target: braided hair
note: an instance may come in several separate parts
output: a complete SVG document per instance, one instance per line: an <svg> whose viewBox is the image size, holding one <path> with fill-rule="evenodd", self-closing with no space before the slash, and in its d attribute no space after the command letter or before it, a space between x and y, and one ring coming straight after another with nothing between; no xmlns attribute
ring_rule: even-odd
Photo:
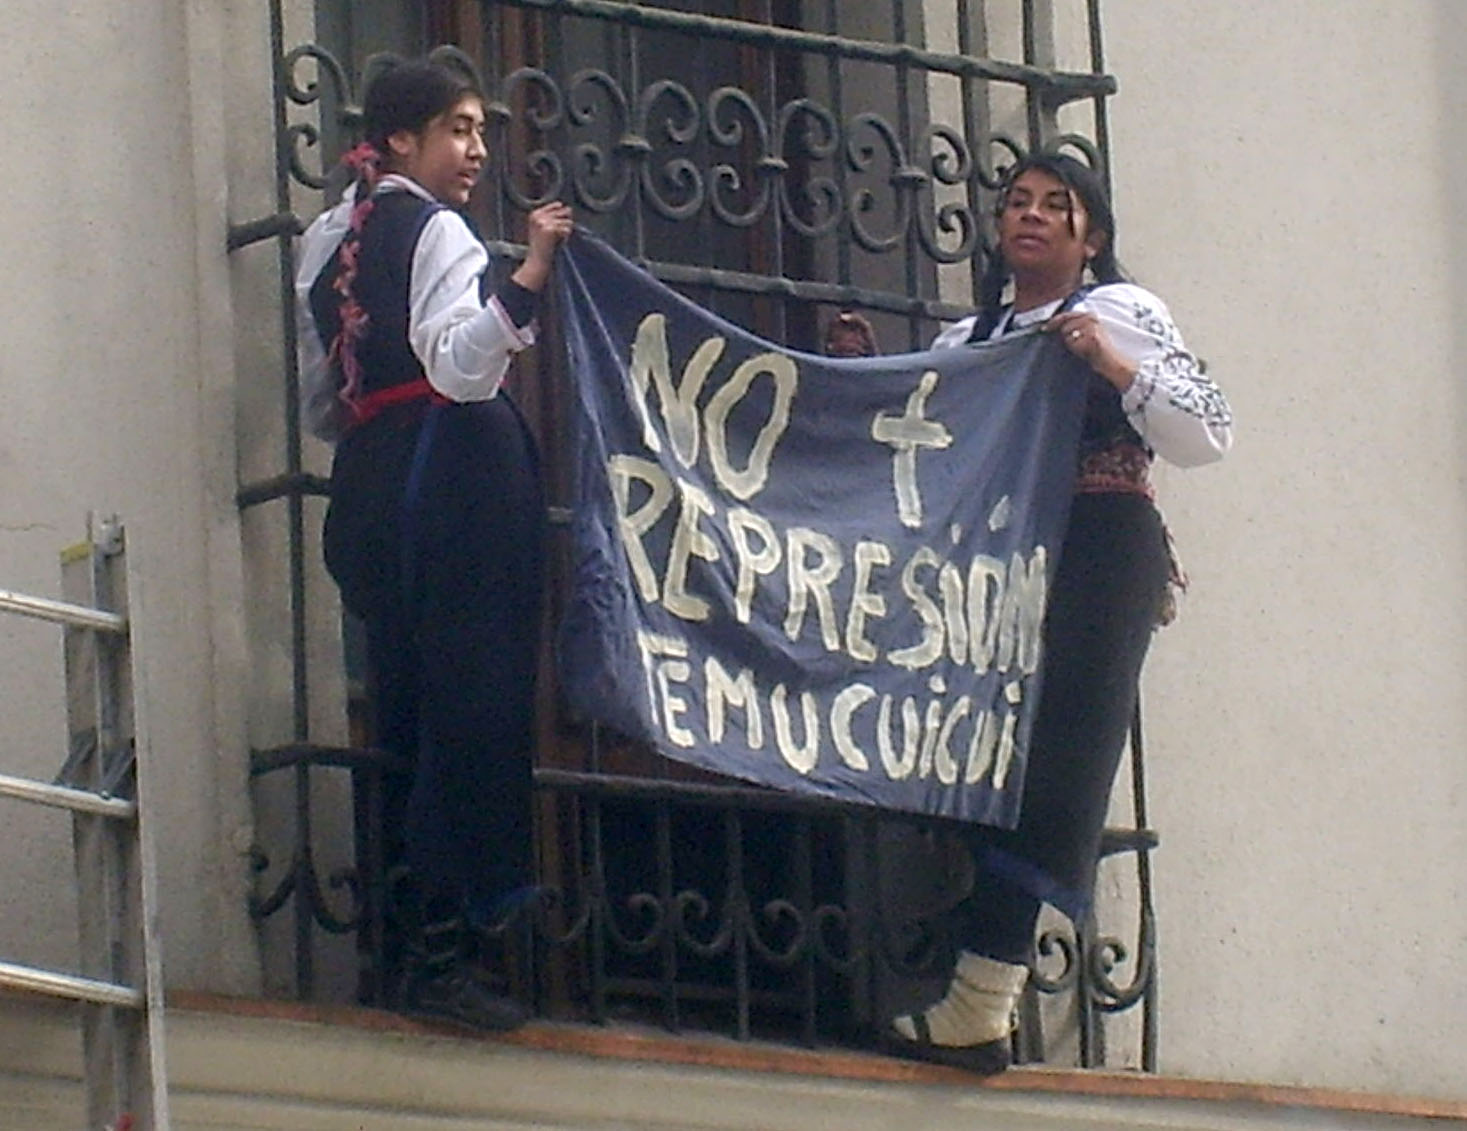
<svg viewBox="0 0 1467 1131"><path fill-rule="evenodd" d="M339 329L329 348L328 361L336 374L338 395L353 419L357 418L361 395L362 373L355 349L367 332L368 316L354 294L363 228L373 209L377 184L384 173L393 171L389 138L403 131L419 136L433 120L448 112L466 97L483 98L483 84L472 61L460 49L444 44L421 59L408 60L392 54L377 55L368 60L365 70L366 89L362 110L363 141L343 156L342 162L356 177L349 228L339 248L339 270L332 287L340 297Z"/></svg>
<svg viewBox="0 0 1467 1131"><path fill-rule="evenodd" d="M1022 159L1005 171L994 212L995 219L1004 211L1013 184L1023 174L1034 169L1054 177L1077 197L1087 213L1090 231L1103 231L1106 236L1103 247L1087 264L1097 284L1129 282L1115 255L1116 232L1114 215L1100 174L1071 155L1052 152L1036 152ZM979 341L991 334L1003 315L1003 295L1012 273L996 245L989 256L979 287L979 314L972 336ZM1074 233L1073 207L1069 217L1070 231Z"/></svg>

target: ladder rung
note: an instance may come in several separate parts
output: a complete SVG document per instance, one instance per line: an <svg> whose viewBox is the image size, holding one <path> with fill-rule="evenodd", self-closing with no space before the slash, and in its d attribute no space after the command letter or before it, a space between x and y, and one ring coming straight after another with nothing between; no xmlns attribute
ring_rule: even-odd
<svg viewBox="0 0 1467 1131"><path fill-rule="evenodd" d="M57 973L16 964L0 962L0 986L30 991L70 1000L139 1009L144 1006L144 996L141 991L127 986L71 975Z"/></svg>
<svg viewBox="0 0 1467 1131"><path fill-rule="evenodd" d="M6 797L48 806L123 820L133 820L136 816L136 803L128 799L104 796L95 792L4 775L0 775L0 797Z"/></svg>
<svg viewBox="0 0 1467 1131"><path fill-rule="evenodd" d="M61 624L119 634L127 632L127 619L122 615L84 606L14 592L0 589L0 612L8 612Z"/></svg>

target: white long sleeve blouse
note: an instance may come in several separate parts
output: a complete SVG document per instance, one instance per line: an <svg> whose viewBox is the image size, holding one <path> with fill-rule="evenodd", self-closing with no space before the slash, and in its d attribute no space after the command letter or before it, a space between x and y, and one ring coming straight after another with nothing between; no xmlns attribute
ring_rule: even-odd
<svg viewBox="0 0 1467 1131"><path fill-rule="evenodd" d="M431 386L446 399L461 402L489 400L498 392L513 355L535 342L535 323L517 327L497 297L480 300L481 279L489 264L488 252L456 211L441 207L427 219L413 251L409 280L409 343ZM297 250L296 294L301 402L305 424L311 433L329 441L339 440L348 422L311 308L310 290L349 230L352 201L351 195L315 219L300 239ZM434 197L410 178L388 173L380 181L375 192L407 191L432 202Z"/></svg>
<svg viewBox="0 0 1467 1131"><path fill-rule="evenodd" d="M1096 315L1117 351L1139 367L1133 382L1120 396L1127 419L1150 450L1173 464L1184 468L1220 460L1232 445L1232 414L1227 398L1188 350L1162 299L1131 282L1097 286L1072 308ZM1016 314L1005 313L990 337L1042 324L1058 311L1061 301ZM975 314L943 330L933 342L933 348L951 348L967 344L978 319Z"/></svg>

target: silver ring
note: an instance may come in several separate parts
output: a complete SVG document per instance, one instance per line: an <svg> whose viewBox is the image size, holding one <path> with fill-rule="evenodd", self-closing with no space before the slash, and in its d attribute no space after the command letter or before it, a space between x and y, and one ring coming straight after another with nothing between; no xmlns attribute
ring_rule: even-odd
<svg viewBox="0 0 1467 1131"><path fill-rule="evenodd" d="M1081 332L1079 329L1070 331L1069 336L1072 339L1077 339L1081 336Z"/></svg>

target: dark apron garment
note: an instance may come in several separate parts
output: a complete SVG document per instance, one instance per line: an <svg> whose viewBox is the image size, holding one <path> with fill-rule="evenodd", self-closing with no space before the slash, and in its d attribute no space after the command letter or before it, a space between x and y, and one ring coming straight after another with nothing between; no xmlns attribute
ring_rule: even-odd
<svg viewBox="0 0 1467 1131"><path fill-rule="evenodd" d="M502 390L492 400L472 403L442 403L419 399L389 407L348 432L336 449L324 535L325 561L347 608L365 622L378 742L412 768L410 783L388 783L383 828L388 863L404 860L430 894L481 904L529 882L533 699L543 579L544 510L534 442L517 408ZM366 395L424 379L407 339L411 260L424 224L441 206L397 190L377 195L362 227L351 291L367 315L366 333L354 346ZM312 305L327 348L343 320L335 282L343 272L340 249L312 290Z"/></svg>
<svg viewBox="0 0 1467 1131"><path fill-rule="evenodd" d="M348 608L366 622L380 743L415 767L400 822L388 814L389 835L400 826L405 861L430 889L483 901L529 882L533 699L543 578L543 509L534 445L517 410L503 393L490 401L470 404L414 404L394 408L349 434L337 448L324 535L326 562Z"/></svg>

